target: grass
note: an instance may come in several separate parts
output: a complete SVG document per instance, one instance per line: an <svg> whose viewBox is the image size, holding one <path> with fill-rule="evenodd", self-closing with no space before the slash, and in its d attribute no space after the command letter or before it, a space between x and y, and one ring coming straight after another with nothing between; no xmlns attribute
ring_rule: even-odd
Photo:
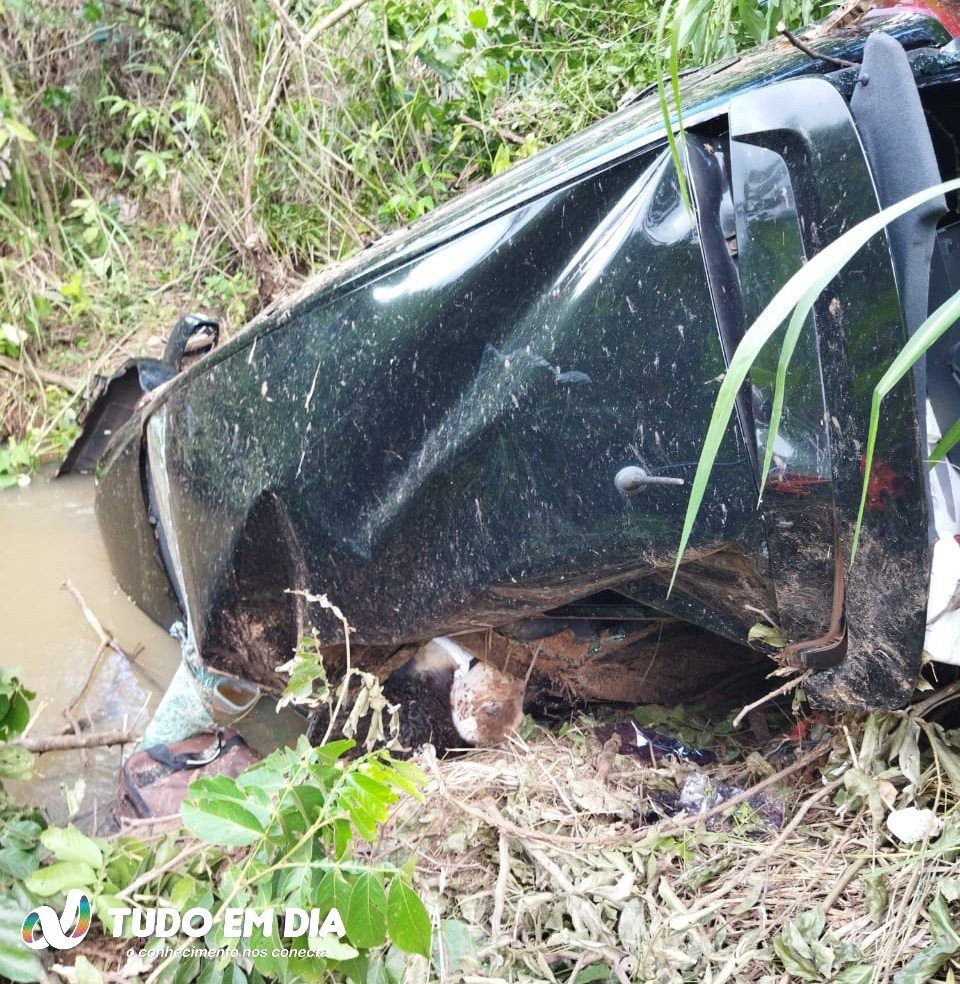
<svg viewBox="0 0 960 984"><path fill-rule="evenodd" d="M929 745L923 731L956 693L955 687L897 714L882 713L830 723L813 720L764 746L747 746L727 765L701 767L672 759L653 762L622 753L597 737L597 721L584 717L559 736L531 726L510 747L472 752L467 758L425 763L431 780L426 804L401 804L381 837L379 859L411 846L418 856L418 885L438 928L448 979L530 981L884 981L927 981L957 971L960 949L937 924L937 908L956 902L954 856L960 845L956 782L935 765L935 755L957 756L940 732ZM691 772L741 787L750 798L704 819L665 809ZM933 806L944 824L940 835L912 845L900 843L885 827L889 811L915 802ZM763 819L770 802L783 808L782 824ZM772 711L769 718L785 730L788 714Z"/></svg>
<svg viewBox="0 0 960 984"><path fill-rule="evenodd" d="M906 984L952 980L960 967L960 940L954 928L960 896L955 860L960 847L960 729L955 729L960 682L933 691L927 682L905 710L833 718L772 702L744 729L734 727L734 707L641 708L631 716L644 727L693 735L718 758L710 764L633 752L608 733L631 712L609 708L549 731L527 719L508 743L438 762L428 747L414 759L427 777L423 798L403 797L393 803L377 838L357 842L345 865L348 872L408 872L433 926L430 955L371 945L363 968L353 968L351 981L536 982L767 982L792 980L847 984L888 981ZM125 832L143 840L100 840L109 879L127 878L145 906L213 888L222 898L250 857L229 848L226 857L192 839L187 831L141 822ZM126 980L128 940L95 936L55 963L57 980ZM909 843L892 832L895 820L917 806L935 822L929 834ZM714 799L679 810L678 794L696 778ZM154 962L138 979L169 980L174 969ZM342 973L318 973L318 980L346 980ZM183 966L184 980L200 968Z"/></svg>
<svg viewBox="0 0 960 984"><path fill-rule="evenodd" d="M627 90L649 81L652 61L646 47L656 5L649 0L620 0L613 11L592 11L575 3L447 2L433 6L373 0L286 12L258 1L199 0L171 18L168 5L150 2L135 11L95 1L66 0L46 8L12 3L0 13L0 219L10 234L0 253L0 354L9 360L0 366L0 441L8 441L7 480L29 470L38 459L57 454L74 433L70 413L62 415L37 372L69 376L68 394L95 368L111 369L126 356L158 353L155 343L181 313L202 308L221 316L227 336L279 293L297 285L306 273L342 259L461 190L611 110Z"/></svg>

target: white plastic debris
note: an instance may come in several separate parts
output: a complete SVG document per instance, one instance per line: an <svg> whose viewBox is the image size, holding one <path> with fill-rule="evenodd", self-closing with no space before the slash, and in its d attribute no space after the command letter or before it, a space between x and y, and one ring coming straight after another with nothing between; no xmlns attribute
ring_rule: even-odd
<svg viewBox="0 0 960 984"><path fill-rule="evenodd" d="M920 809L912 806L891 811L887 816L886 825L891 834L901 842L907 844L912 844L938 835L943 828L943 821L930 809Z"/></svg>

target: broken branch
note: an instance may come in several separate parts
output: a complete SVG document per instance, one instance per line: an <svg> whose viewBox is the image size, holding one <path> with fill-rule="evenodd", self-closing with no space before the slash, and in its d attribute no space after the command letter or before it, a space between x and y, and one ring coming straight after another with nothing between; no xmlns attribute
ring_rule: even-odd
<svg viewBox="0 0 960 984"><path fill-rule="evenodd" d="M6 371L23 378L35 377L41 381L64 389L72 393L81 393L84 387L84 381L76 380L66 376L40 368L35 368L29 371L15 360L5 356L0 356L0 367Z"/></svg>
<svg viewBox="0 0 960 984"><path fill-rule="evenodd" d="M738 727L741 721L751 712L777 697L785 695L796 688L810 675L810 671L798 675L779 687L768 693L761 698L743 707L733 720L732 724L734 728Z"/></svg>
<svg viewBox="0 0 960 984"><path fill-rule="evenodd" d="M777 26L778 32L795 47L812 59L816 59L839 68L859 67L859 63L840 58L836 58L816 50L807 44L794 34L781 22Z"/></svg>
<svg viewBox="0 0 960 984"><path fill-rule="evenodd" d="M99 733L55 735L33 738L21 738L11 744L38 754L45 752L100 747L131 743L139 740L140 734L131 730L122 729Z"/></svg>
<svg viewBox="0 0 960 984"><path fill-rule="evenodd" d="M98 637L102 648L109 648L126 659L131 660L114 636L106 632L99 620L87 604L80 592L68 578L61 585L73 596L80 608L86 620ZM89 684L89 678L83 689Z"/></svg>

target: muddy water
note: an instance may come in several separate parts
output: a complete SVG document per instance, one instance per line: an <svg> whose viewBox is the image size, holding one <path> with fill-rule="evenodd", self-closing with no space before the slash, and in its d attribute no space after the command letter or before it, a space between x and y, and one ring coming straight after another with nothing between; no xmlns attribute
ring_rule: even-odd
<svg viewBox="0 0 960 984"><path fill-rule="evenodd" d="M67 723L64 713L81 693L97 657L99 642L73 596L61 586L69 579L105 628L114 635L133 662L108 651L100 660L90 685L74 708L72 716L100 731L126 726L142 731L179 662L178 644L141 612L114 582L93 510L94 487L92 479L77 476L54 480L39 475L28 487L0 492L0 666L18 668L25 685L35 692L33 737L62 732ZM37 776L28 784L7 784L18 798L44 807L53 821L62 823L68 814L64 792L82 780L82 796L75 822L87 828L98 827L109 813L116 789L121 750L116 748L50 753L37 758ZM261 751L295 735L300 725L297 718L276 718L271 701L266 697L242 725L243 734Z"/></svg>

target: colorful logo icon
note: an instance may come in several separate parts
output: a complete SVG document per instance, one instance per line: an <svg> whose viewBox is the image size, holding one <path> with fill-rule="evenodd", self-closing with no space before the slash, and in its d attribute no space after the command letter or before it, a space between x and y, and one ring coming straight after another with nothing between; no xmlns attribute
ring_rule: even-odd
<svg viewBox="0 0 960 984"><path fill-rule="evenodd" d="M25 917L22 927L22 940L29 948L37 950L49 947L62 950L76 947L85 937L91 925L91 904L84 892L79 889L71 889L67 894L62 916L49 905L38 906Z"/></svg>

